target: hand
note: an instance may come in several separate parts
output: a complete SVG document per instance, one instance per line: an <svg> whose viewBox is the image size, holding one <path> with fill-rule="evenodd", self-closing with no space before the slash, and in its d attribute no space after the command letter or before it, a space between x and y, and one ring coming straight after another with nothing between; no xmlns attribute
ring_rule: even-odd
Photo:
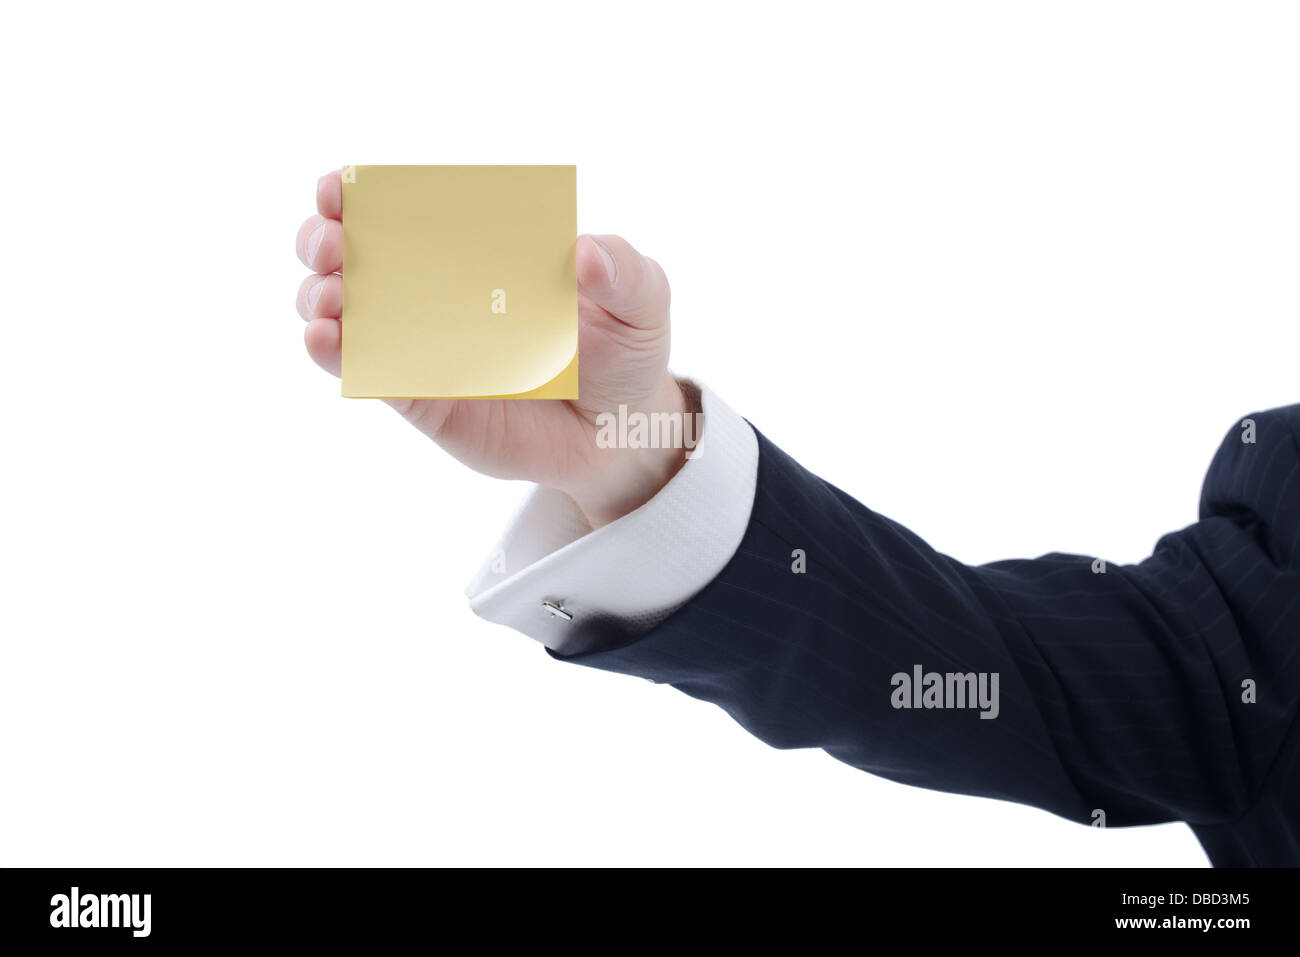
<svg viewBox="0 0 1300 957"><path fill-rule="evenodd" d="M478 471L498 478L525 479L565 491L576 501L594 527L609 523L652 498L685 462L683 449L610 449L597 446L597 415L617 412L621 403L631 412L694 412L689 399L667 369L669 350L669 286L662 268L618 236L582 236L575 247L578 288L580 377L579 400L491 400L393 399L384 401L460 461ZM304 221L297 235L297 255L315 273L302 282L297 299L298 312L307 320L304 344L315 363L335 375L340 375L343 235L340 174L337 170L321 178L317 186L317 214Z"/></svg>

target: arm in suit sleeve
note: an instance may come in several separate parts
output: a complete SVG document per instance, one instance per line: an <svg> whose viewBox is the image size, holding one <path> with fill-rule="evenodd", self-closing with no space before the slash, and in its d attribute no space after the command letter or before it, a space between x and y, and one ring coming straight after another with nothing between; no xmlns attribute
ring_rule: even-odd
<svg viewBox="0 0 1300 957"><path fill-rule="evenodd" d="M1089 556L1055 554L972 567L937 552L915 535L807 471L759 434L758 479L748 526L730 561L698 595L646 632L556 658L663 682L721 707L754 735L777 748L817 747L860 769L916 786L1022 802L1086 824L1100 808L1111 826L1181 820L1213 830L1251 813L1271 778L1297 775L1293 730L1300 694L1300 405L1253 415L1254 442L1243 441L1246 427L1233 427L1214 458L1204 484L1199 522L1161 537L1148 560L1100 569ZM968 708L895 708L893 676L918 666L929 672L998 674L1000 705L995 719ZM806 572L792 571L796 548L806 555ZM1245 681L1255 682L1257 701L1243 701ZM1255 861L1242 851L1230 863Z"/></svg>

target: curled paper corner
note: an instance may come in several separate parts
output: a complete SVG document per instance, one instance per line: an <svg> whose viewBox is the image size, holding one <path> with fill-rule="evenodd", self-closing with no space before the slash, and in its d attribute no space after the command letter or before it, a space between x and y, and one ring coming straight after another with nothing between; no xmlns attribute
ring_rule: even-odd
<svg viewBox="0 0 1300 957"><path fill-rule="evenodd" d="M529 391L492 396L484 396L481 398L506 399L563 399L570 400L579 398L579 357L575 346L571 358L565 366L553 376L543 381Z"/></svg>

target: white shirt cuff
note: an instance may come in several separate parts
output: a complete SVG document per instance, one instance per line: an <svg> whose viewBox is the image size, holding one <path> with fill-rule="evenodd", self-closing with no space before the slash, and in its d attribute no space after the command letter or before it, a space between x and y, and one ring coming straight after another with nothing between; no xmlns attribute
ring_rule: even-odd
<svg viewBox="0 0 1300 957"><path fill-rule="evenodd" d="M757 481L758 443L751 426L708 389L686 380L700 389L704 428L690 457L653 499L616 521L593 531L577 505L564 493L539 485L530 492L498 543L466 589L473 612L484 618L531 636L558 653L574 654L643 634L699 593L732 558L748 527Z"/></svg>

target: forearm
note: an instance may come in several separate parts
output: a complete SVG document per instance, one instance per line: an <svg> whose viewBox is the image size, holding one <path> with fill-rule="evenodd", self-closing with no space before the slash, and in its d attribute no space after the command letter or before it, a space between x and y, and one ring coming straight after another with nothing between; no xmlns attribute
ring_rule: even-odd
<svg viewBox="0 0 1300 957"><path fill-rule="evenodd" d="M973 568L936 552L913 534L808 472L762 438L752 521L730 562L694 600L656 627L621 644L556 657L664 682L724 708L752 733L776 747L818 747L857 767L909 784L1028 803L1087 824L1100 809L1111 825L1229 820L1251 805L1300 698L1300 654L1286 659L1281 635L1300 633L1300 609L1294 601L1295 555L1260 584L1238 573L1278 559L1300 534L1294 508L1240 497L1252 484L1231 476L1237 450L1227 441L1206 484L1214 500L1201 523L1166 537L1146 563L1100 569L1092 557L1058 554ZM1283 471L1298 464L1291 437L1274 413L1268 431L1278 450L1267 467ZM996 700L956 703L948 676L974 676L974 690L996 690ZM1240 681L1253 675L1269 682L1268 707L1243 704ZM939 689L928 685L930 674L944 679ZM912 687L918 669L926 686Z"/></svg>

